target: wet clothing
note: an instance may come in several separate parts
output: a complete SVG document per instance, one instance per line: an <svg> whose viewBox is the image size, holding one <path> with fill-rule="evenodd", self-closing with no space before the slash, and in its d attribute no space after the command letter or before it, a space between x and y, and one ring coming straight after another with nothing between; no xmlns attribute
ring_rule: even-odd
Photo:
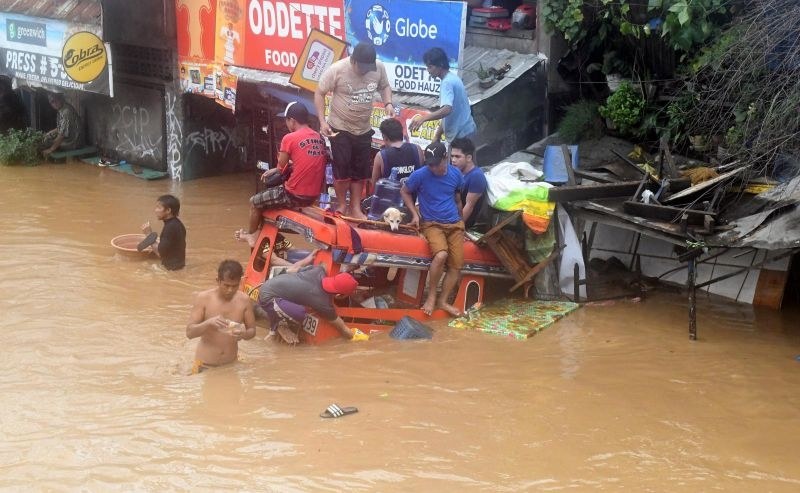
<svg viewBox="0 0 800 493"><path fill-rule="evenodd" d="M451 106L451 113L443 118L444 134L449 142L456 138L471 138L476 132L476 125L472 117L470 103L462 80L456 75L449 71L441 80L440 89L440 106Z"/></svg>
<svg viewBox="0 0 800 493"><path fill-rule="evenodd" d="M158 252L163 266L169 270L177 270L185 267L186 230L182 222L176 216L165 220L158 244Z"/></svg>
<svg viewBox="0 0 800 493"><path fill-rule="evenodd" d="M383 163L382 174L382 178L390 178L393 169L397 170L396 177L398 181L410 176L412 172L418 169L422 166L420 159L418 146L414 144L406 142L399 147L390 146L383 148L380 152Z"/></svg>
<svg viewBox="0 0 800 493"><path fill-rule="evenodd" d="M320 266L310 266L302 269L298 272L282 274L272 278L263 283L259 290L258 304L269 314L270 310L274 311L274 300L279 298L293 303L311 308L326 320L334 320L338 317L333 302L333 295L323 290L322 285L322 280L326 275L324 268Z"/></svg>
<svg viewBox="0 0 800 493"><path fill-rule="evenodd" d="M423 222L420 226L420 231L428 242L432 256L441 251L448 251L448 257L446 263L447 267L460 270L463 266L464 260L463 254L464 232L464 221L460 221L452 224L445 224L433 222Z"/></svg>
<svg viewBox="0 0 800 493"><path fill-rule="evenodd" d="M306 317L307 311L305 307L299 304L280 298L273 298L271 302L263 306L264 309L267 314L270 324L270 331L275 332L281 319L291 323L302 323Z"/></svg>
<svg viewBox="0 0 800 493"><path fill-rule="evenodd" d="M371 178L372 170L372 136L374 132L371 130L362 135L356 135L332 126L332 131L338 135L329 137L333 162L332 167L335 180L365 180Z"/></svg>
<svg viewBox="0 0 800 493"><path fill-rule="evenodd" d="M438 176L431 171L429 166L425 166L413 172L410 177L406 180L405 185L408 191L417 195L422 222L433 222L445 224L453 224L462 220L460 211L457 206L455 199L455 194L460 193L463 187L462 175L459 169L448 164L446 173L442 176Z"/></svg>
<svg viewBox="0 0 800 493"><path fill-rule="evenodd" d="M330 111L328 122L330 126L341 131L345 131L355 135L362 135L372 130L371 117L375 95L390 85L384 65L381 61L376 61L377 69L362 76L357 73L348 57L333 63L323 74L317 86L322 93L331 93Z"/></svg>
<svg viewBox="0 0 800 493"><path fill-rule="evenodd" d="M288 154L290 162L290 171L286 169L280 170L282 174L288 173L284 186L286 191L294 197L314 199L318 197L322 189L327 161L327 146L320 134L309 127L301 127L301 128L284 136L280 145L280 151Z"/></svg>
<svg viewBox="0 0 800 493"><path fill-rule="evenodd" d="M79 148L82 144L82 127L81 120L76 111L70 104L65 102L62 107L58 110L57 119L57 128L59 133L63 136L63 140L59 148L61 150L73 150Z"/></svg>
<svg viewBox="0 0 800 493"><path fill-rule="evenodd" d="M464 218L466 228L471 228L474 224L484 206L488 184L481 167L475 166L472 170L463 176L464 185L461 194L462 205L466 205L466 198L468 193L478 193L480 196L471 213L469 218Z"/></svg>

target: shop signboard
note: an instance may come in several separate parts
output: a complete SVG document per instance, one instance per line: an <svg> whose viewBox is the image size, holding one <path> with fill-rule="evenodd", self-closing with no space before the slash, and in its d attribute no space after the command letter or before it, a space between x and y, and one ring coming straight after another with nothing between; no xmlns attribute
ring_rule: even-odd
<svg viewBox="0 0 800 493"><path fill-rule="evenodd" d="M295 1L273 0L246 0L246 23L244 39L244 66L254 68L291 74L298 62L307 40L315 28L336 38L344 39L344 9L343 0L307 0Z"/></svg>
<svg viewBox="0 0 800 493"><path fill-rule="evenodd" d="M102 30L100 25L75 24L51 19L39 18L10 13L0 13L0 73L35 83L62 89L69 89L99 93L113 96L111 61L107 45L102 40Z"/></svg>
<svg viewBox="0 0 800 493"><path fill-rule="evenodd" d="M342 58L346 47L345 42L317 29L313 29L296 66L290 78L290 82L309 91L314 92L323 73L335 62Z"/></svg>
<svg viewBox="0 0 800 493"><path fill-rule="evenodd" d="M360 42L369 42L374 45L379 58L385 65L393 91L439 95L439 81L428 74L422 59L423 53L433 47L442 48L451 60L451 70L457 70L461 65L461 59L464 46L466 11L466 3L455 1L413 0L345 0L345 13L346 38L351 47Z"/></svg>

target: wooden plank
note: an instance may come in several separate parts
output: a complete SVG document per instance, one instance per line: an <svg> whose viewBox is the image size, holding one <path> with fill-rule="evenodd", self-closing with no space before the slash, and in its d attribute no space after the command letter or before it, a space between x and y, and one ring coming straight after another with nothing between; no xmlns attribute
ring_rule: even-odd
<svg viewBox="0 0 800 493"><path fill-rule="evenodd" d="M516 219L522 214L522 210L518 210L508 216L492 228L479 239L475 244L481 245L486 243L488 239L494 235L498 232L504 227L509 224Z"/></svg>
<svg viewBox="0 0 800 493"><path fill-rule="evenodd" d="M704 216L715 216L714 212L703 211L653 204L648 204L632 201L626 201L623 206L624 212L641 217L662 221L671 222L677 222L685 212L688 216L688 224L695 225L704 225Z"/></svg>
<svg viewBox="0 0 800 493"><path fill-rule="evenodd" d="M549 200L553 202L568 202L576 200L586 200L615 197L629 197L633 195L640 185L640 181L628 181L608 184L591 184L575 186L564 186L551 188L549 191Z"/></svg>
<svg viewBox="0 0 800 493"><path fill-rule="evenodd" d="M567 181L568 185L577 185L577 183L574 172L570 150L566 144L562 144L561 148L564 159L565 169L568 179Z"/></svg>
<svg viewBox="0 0 800 493"><path fill-rule="evenodd" d="M605 184L612 183L616 183L619 181L608 177L602 174L588 171L578 170L574 170L574 175L577 177L585 178L596 182Z"/></svg>
<svg viewBox="0 0 800 493"><path fill-rule="evenodd" d="M733 170L718 176L718 177L705 181L674 194L662 201L667 202L671 202L676 200L707 189L722 182L727 179L731 178L750 167L749 165L745 165Z"/></svg>
<svg viewBox="0 0 800 493"><path fill-rule="evenodd" d="M756 306L761 306L777 310L781 308L785 288L788 278L789 270L781 271L766 269L761 269L758 275L758 279L754 297L752 304Z"/></svg>

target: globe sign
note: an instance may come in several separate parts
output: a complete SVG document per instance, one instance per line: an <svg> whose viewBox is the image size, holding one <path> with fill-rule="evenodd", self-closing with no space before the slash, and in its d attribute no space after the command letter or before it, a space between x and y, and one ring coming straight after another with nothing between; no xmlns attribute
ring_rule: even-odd
<svg viewBox="0 0 800 493"><path fill-rule="evenodd" d="M389 13L380 5L373 5L367 12L365 22L367 35L375 46L383 46L388 39L391 27Z"/></svg>

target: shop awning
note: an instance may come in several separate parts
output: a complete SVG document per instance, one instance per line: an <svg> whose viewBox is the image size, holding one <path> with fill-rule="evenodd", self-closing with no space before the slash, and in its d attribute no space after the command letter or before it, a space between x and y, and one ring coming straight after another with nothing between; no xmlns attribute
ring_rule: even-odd
<svg viewBox="0 0 800 493"><path fill-rule="evenodd" d="M543 54L524 54L513 51L469 46L464 49L463 69L459 74L464 82L471 104L473 105L500 92L512 82L546 59ZM275 87L266 90L271 94L285 100L289 98L306 98L305 92L289 82L289 74L232 66L228 66L229 72L244 81L256 83L268 83ZM403 106L428 109L438 105L438 96L419 94L395 92L395 102ZM511 65L510 70L490 88L484 89L480 87L477 73L481 66L486 70L493 67L499 68L506 64ZM309 109L313 108L313 100L309 102Z"/></svg>
<svg viewBox="0 0 800 493"><path fill-rule="evenodd" d="M36 17L47 18L82 24L101 25L102 17L102 8L100 0L63 0L59 1L47 0L5 0L0 7L0 11L21 14Z"/></svg>

